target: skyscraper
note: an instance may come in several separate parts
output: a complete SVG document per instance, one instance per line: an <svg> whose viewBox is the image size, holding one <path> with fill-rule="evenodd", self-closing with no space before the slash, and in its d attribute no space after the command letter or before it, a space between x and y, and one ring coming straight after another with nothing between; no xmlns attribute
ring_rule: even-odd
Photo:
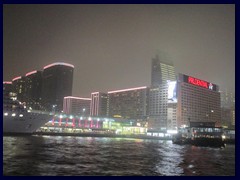
<svg viewBox="0 0 240 180"><path fill-rule="evenodd" d="M149 95L149 112L148 131L159 131L169 129L173 129L173 127L176 127L176 110L177 106L176 93L176 80L175 69L173 63L166 58L161 53L161 56L156 55L156 57L152 59L151 80L151 85ZM169 99L169 96L171 96L172 100Z"/></svg>
<svg viewBox="0 0 240 180"><path fill-rule="evenodd" d="M46 107L48 111L54 111L59 112L63 110L63 101L64 97L73 95L72 94L73 74L74 66L70 64L61 62L57 62L57 63L50 64L44 67L43 73L42 76L43 80L42 83L42 105Z"/></svg>
<svg viewBox="0 0 240 180"><path fill-rule="evenodd" d="M160 59L158 55L156 55L156 57L152 59L151 79L151 86L159 86L161 84L167 83L167 81L176 81L175 69L174 68L173 63L168 60L164 60L164 61Z"/></svg>
<svg viewBox="0 0 240 180"><path fill-rule="evenodd" d="M42 85L42 72L40 71L35 71L37 70L29 72L25 76L25 84L26 92L25 90L26 105L32 107L32 109L39 109L43 110L45 108L41 108L40 101L41 103L41 99L42 93L41 95Z"/></svg>
<svg viewBox="0 0 240 180"><path fill-rule="evenodd" d="M25 84L26 80L25 76L17 76L19 77L15 77L13 80L12 78L13 92L16 93L18 100L22 102L26 102L26 97L25 99L26 92L26 88Z"/></svg>

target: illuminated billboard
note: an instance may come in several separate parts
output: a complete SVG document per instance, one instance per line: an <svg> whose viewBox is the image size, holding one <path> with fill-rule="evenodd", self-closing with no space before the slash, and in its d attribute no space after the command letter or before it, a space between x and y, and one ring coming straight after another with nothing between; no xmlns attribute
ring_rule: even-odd
<svg viewBox="0 0 240 180"><path fill-rule="evenodd" d="M217 91L217 85L214 84L206 81L195 78L190 76L184 75L183 76L183 81L190 84L197 86L202 87L206 89L212 90L213 91Z"/></svg>
<svg viewBox="0 0 240 180"><path fill-rule="evenodd" d="M176 81L169 81L168 84L168 103L176 103L177 101L177 85Z"/></svg>

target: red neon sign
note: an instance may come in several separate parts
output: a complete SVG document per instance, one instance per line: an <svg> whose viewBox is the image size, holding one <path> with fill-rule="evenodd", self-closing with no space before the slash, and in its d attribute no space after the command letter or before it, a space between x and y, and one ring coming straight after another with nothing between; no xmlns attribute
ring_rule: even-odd
<svg viewBox="0 0 240 180"><path fill-rule="evenodd" d="M208 82L201 80L191 77L188 77L188 83L199 86L209 89L208 84Z"/></svg>

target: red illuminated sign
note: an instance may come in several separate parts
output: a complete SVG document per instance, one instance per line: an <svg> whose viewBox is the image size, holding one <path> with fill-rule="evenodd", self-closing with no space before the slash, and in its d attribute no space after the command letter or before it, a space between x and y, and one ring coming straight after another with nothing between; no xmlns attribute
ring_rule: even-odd
<svg viewBox="0 0 240 180"><path fill-rule="evenodd" d="M188 79L188 83L199 86L209 89L208 84L208 82L194 78L189 76Z"/></svg>

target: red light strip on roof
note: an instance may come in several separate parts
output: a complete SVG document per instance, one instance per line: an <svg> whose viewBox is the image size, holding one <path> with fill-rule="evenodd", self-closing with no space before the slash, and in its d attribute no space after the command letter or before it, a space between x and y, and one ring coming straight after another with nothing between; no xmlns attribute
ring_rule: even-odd
<svg viewBox="0 0 240 180"><path fill-rule="evenodd" d="M109 91L108 94L113 93L121 92L130 91L136 90L145 89L148 87L146 86L142 86L144 87L140 87L125 89L121 90Z"/></svg>
<svg viewBox="0 0 240 180"><path fill-rule="evenodd" d="M12 84L12 82L8 81L3 81L3 84Z"/></svg>
<svg viewBox="0 0 240 180"><path fill-rule="evenodd" d="M67 96L68 97L64 97L64 99L73 99L86 100L91 100L91 98L83 98L79 97Z"/></svg>
<svg viewBox="0 0 240 180"><path fill-rule="evenodd" d="M37 73L36 69L35 71L32 71L26 74L25 76L27 76Z"/></svg>
<svg viewBox="0 0 240 180"><path fill-rule="evenodd" d="M21 76L17 76L19 77L15 77L14 79L11 80L13 81L23 78Z"/></svg>
<svg viewBox="0 0 240 180"><path fill-rule="evenodd" d="M67 63L59 62L55 62L57 63L53 63L48 65L43 68L44 69L46 69L53 66L59 65L68 66L74 68L74 65Z"/></svg>

